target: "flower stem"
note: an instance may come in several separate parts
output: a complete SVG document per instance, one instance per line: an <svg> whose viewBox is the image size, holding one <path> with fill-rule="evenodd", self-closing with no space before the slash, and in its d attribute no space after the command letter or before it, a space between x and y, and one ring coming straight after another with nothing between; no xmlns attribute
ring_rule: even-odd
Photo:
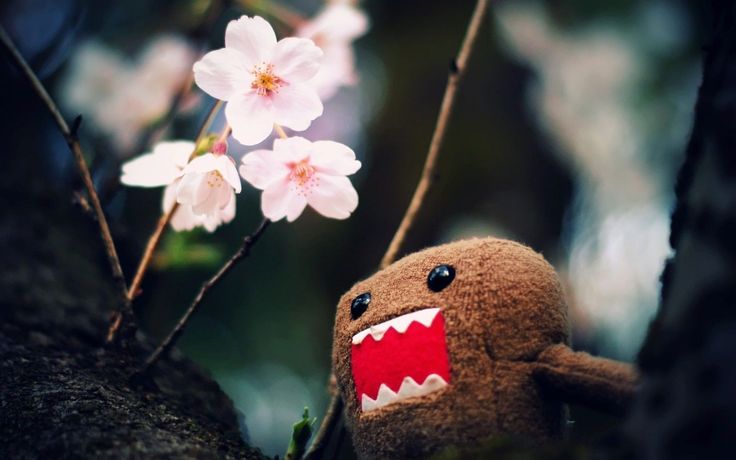
<svg viewBox="0 0 736 460"><path fill-rule="evenodd" d="M232 131L232 130L231 126L227 123L226 122L225 126L221 132L217 142L226 142L227 138L228 138Z"/></svg>
<svg viewBox="0 0 736 460"><path fill-rule="evenodd" d="M274 123L274 128L277 133L281 139L286 139L289 137L288 136L282 127L278 124Z"/></svg>
<svg viewBox="0 0 736 460"><path fill-rule="evenodd" d="M244 238L242 244L238 249L222 267L208 280L202 285L197 295L185 313L179 320L174 328L165 339L148 358L139 373L144 373L151 369L161 357L168 353L183 332L190 319L199 308L207 295L214 286L223 279L232 268L239 262L248 256L252 247L256 244L271 222L268 218L264 218L254 232Z"/></svg>
<svg viewBox="0 0 736 460"><path fill-rule="evenodd" d="M77 118L70 128L43 85L26 62L2 26L0 26L0 41L4 49L46 107L65 139L74 157L76 165L89 197L99 229L100 236L103 242L113 278L121 292L121 300L118 314L130 313L130 304L127 299L127 288L125 279L110 230L89 170L87 166L77 133L81 122L81 116Z"/></svg>
<svg viewBox="0 0 736 460"><path fill-rule="evenodd" d="M153 232L149 238L133 279L126 293L126 298L128 302L132 302L139 293L141 284L145 274L151 262L156 249L166 228L172 217L178 207L178 203L174 203L171 208L161 215ZM223 105L223 101L217 101L210 110L207 116L200 127L195 142L195 147L206 134L220 109ZM113 342L122 323L122 315L116 314L113 318L107 334L107 342Z"/></svg>
<svg viewBox="0 0 736 460"><path fill-rule="evenodd" d="M432 179L435 173L437 160L447 126L454 104L457 89L466 69L466 65L476 42L477 36L488 8L489 0L478 0L473 13L457 58L453 61L439 114L421 177L409 206L380 264L380 268L384 268L389 265L395 260L408 233L414 224L418 213L432 184ZM340 392L335 390L327 412L315 436L314 441L305 455L303 460L315 460L323 457L328 443L335 429L339 425L338 421L342 414L341 409L342 405Z"/></svg>

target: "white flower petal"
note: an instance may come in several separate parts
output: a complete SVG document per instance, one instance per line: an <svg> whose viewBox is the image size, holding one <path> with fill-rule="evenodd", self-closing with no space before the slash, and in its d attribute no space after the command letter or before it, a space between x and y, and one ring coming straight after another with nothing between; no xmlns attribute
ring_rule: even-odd
<svg viewBox="0 0 736 460"><path fill-rule="evenodd" d="M355 210L358 204L358 195L348 178L340 176L333 176L317 173L319 178L319 186L314 188L307 197L308 204L321 214L327 217L337 219L345 219Z"/></svg>
<svg viewBox="0 0 736 460"><path fill-rule="evenodd" d="M187 231L192 230L201 224L202 220L201 216L199 216L193 213L191 206L185 205L179 205L172 217L170 223L171 227L176 231Z"/></svg>
<svg viewBox="0 0 736 460"><path fill-rule="evenodd" d="M316 46L312 40L305 38L288 37L281 40L277 43L270 61L274 67L274 71L278 76L289 84L297 83L307 81L316 75L320 67L321 60L323 56L323 52L320 48Z"/></svg>
<svg viewBox="0 0 736 460"><path fill-rule="evenodd" d="M179 141L161 142L155 145L153 153L165 155L171 159L173 163L177 165L179 168L183 169L189 161L189 159L195 150L195 143L190 141L185 141L181 140Z"/></svg>
<svg viewBox="0 0 736 460"><path fill-rule="evenodd" d="M206 173L190 173L183 176L179 182L177 188L176 198L178 203L192 206L201 203L207 199L209 194L210 188L207 184L206 177Z"/></svg>
<svg viewBox="0 0 736 460"><path fill-rule="evenodd" d="M197 216L195 216L191 210L191 206L183 205L179 205L173 215L170 222L171 227L176 231L184 231L191 230L197 226L198 226L201 219ZM175 203L176 201L177 188L179 181L179 179L165 188L162 201L162 212L168 212Z"/></svg>
<svg viewBox="0 0 736 460"><path fill-rule="evenodd" d="M266 139L272 132L274 121L271 108L266 98L253 93L249 93L234 98L226 104L225 111L226 118L232 129L232 135L239 142L244 145L254 145L259 143Z"/></svg>
<svg viewBox="0 0 736 460"><path fill-rule="evenodd" d="M283 180L273 183L262 193L261 202L261 208L264 216L273 221L276 221L286 217L290 209L294 210L297 205L291 202L305 199L303 197L296 194L287 178Z"/></svg>
<svg viewBox="0 0 736 460"><path fill-rule="evenodd" d="M218 160L218 156L211 153L206 153L206 154L198 156L191 160L186 166L183 171L184 174L197 173L206 173L217 169L219 163Z"/></svg>
<svg viewBox="0 0 736 460"><path fill-rule="evenodd" d="M357 84L358 79L355 70L355 57L352 47L348 44L337 43L323 48L324 55L320 69L316 75L306 83L315 88L323 102L332 97L341 86Z"/></svg>
<svg viewBox="0 0 736 460"><path fill-rule="evenodd" d="M223 178L236 193L240 193L241 189L241 184L240 177L234 162L230 156L226 155L218 155L216 170L221 174Z"/></svg>
<svg viewBox="0 0 736 460"><path fill-rule="evenodd" d="M179 181L178 179L165 187L162 202L162 212L167 213L176 202L176 193Z"/></svg>
<svg viewBox="0 0 736 460"><path fill-rule="evenodd" d="M298 218L303 212L307 205L307 201L305 197L301 195L293 195L289 203L287 208L286 217L288 222L292 222Z"/></svg>
<svg viewBox="0 0 736 460"><path fill-rule="evenodd" d="M302 161L303 160L309 158L313 150L313 143L304 138L299 136L294 136L284 139L278 138L274 140L274 146L273 159L282 163L285 164Z"/></svg>
<svg viewBox="0 0 736 460"><path fill-rule="evenodd" d="M212 213L205 216L202 220L202 224L207 231L211 233L212 232L223 223L229 223L235 217L236 209L236 201L234 193L231 189L230 194L230 199L226 207L222 209L219 209Z"/></svg>
<svg viewBox="0 0 736 460"><path fill-rule="evenodd" d="M254 187L262 190L266 188L275 181L282 180L289 174L289 170L284 163L277 161L273 158L275 152L267 150L256 150L243 156L241 160L241 165L239 170L242 177Z"/></svg>
<svg viewBox="0 0 736 460"><path fill-rule="evenodd" d="M280 88L278 93L272 96L273 115L274 122L292 129L296 131L302 131L307 129L310 125L311 121L322 115L323 111L323 105L316 92L312 87L306 84L291 84Z"/></svg>
<svg viewBox="0 0 736 460"><path fill-rule="evenodd" d="M223 209L229 204L234 191L229 187L221 187L216 191L217 199L217 209Z"/></svg>
<svg viewBox="0 0 736 460"><path fill-rule="evenodd" d="M316 168L321 173L332 175L349 175L353 174L360 169L361 165L360 161L356 160L354 151L344 144L332 141L318 141L313 143L313 152L310 158L310 164Z"/></svg>
<svg viewBox="0 0 736 460"><path fill-rule="evenodd" d="M237 50L245 56L244 64L251 70L254 65L259 64L269 59L277 42L275 33L271 25L265 20L258 16L251 17L243 16L237 20L230 21L226 29L225 38L225 47Z"/></svg>
<svg viewBox="0 0 736 460"><path fill-rule="evenodd" d="M163 142L156 145L152 153L148 153L140 156L123 164L121 182L125 185L147 187L156 187L170 184L181 174L182 158L187 158L182 162L185 164L194 147L193 142L183 141Z"/></svg>
<svg viewBox="0 0 736 460"><path fill-rule="evenodd" d="M250 65L245 56L235 49L222 48L208 53L193 65L194 77L196 83L204 92L217 99L228 101L236 95L249 89L252 78L250 71Z"/></svg>
<svg viewBox="0 0 736 460"><path fill-rule="evenodd" d="M216 189L210 188L212 187L204 186L209 189L205 195L203 200L192 203L192 210L195 214L202 215L210 214L218 209L220 209L219 204L219 195L220 189L225 187L219 187Z"/></svg>
<svg viewBox="0 0 736 460"><path fill-rule="evenodd" d="M331 42L338 41L349 42L365 34L369 27L369 20L366 14L361 10L350 5L342 3L334 3L325 8L309 22L299 28L297 35L302 37L313 38L319 37L320 45L324 42Z"/></svg>

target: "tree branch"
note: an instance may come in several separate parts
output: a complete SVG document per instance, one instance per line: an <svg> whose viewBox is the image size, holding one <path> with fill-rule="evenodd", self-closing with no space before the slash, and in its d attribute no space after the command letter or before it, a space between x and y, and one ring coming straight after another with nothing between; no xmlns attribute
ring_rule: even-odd
<svg viewBox="0 0 736 460"><path fill-rule="evenodd" d="M125 314L130 312L130 304L127 300L127 288L125 279L116 250L113 239L90 173L84 158L83 152L77 136L77 131L81 122L81 117L76 118L71 128L67 124L56 105L33 71L26 62L2 26L0 26L0 42L12 60L32 87L34 91L41 100L52 117L65 139L74 157L77 168L88 194L99 228L100 236L103 242L113 277L123 297L120 308L120 313Z"/></svg>
<svg viewBox="0 0 736 460"><path fill-rule="evenodd" d="M414 225L417 216L432 185L440 150L444 140L445 134L454 106L457 90L466 70L466 65L474 46L485 15L488 8L488 0L478 0L457 58L451 62L448 80L434 132L432 136L422 174L411 201L401 222L380 264L380 268L384 268L392 263L396 258L405 240L408 233Z"/></svg>
<svg viewBox="0 0 736 460"><path fill-rule="evenodd" d="M211 289L239 262L248 256L252 246L256 244L265 230L267 229L271 222L268 218L264 218L255 231L251 234L245 237L240 247L223 266L219 269L217 273L203 284L200 290L190 306L185 313L180 319L175 327L166 338L148 358L140 372L145 373L163 356L168 353L183 332L190 319L200 306L202 302Z"/></svg>
<svg viewBox="0 0 736 460"><path fill-rule="evenodd" d="M445 133L453 108L458 87L465 73L468 60L477 41L478 34L488 9L489 0L478 0L467 28L466 33L457 58L451 61L449 76L437 121L431 140L421 177L408 208L380 264L380 268L384 268L392 263L396 258L405 240L406 236L413 226L427 194L432 184L440 149L444 140ZM331 400L328 409L315 437L314 441L305 455L305 460L314 460L322 458L327 444L342 414L342 402L339 390L336 390Z"/></svg>
<svg viewBox="0 0 736 460"><path fill-rule="evenodd" d="M161 215L153 232L149 238L133 279L129 287L126 292L126 298L128 302L132 302L139 293L141 284L145 274L151 262L156 249L167 226L178 208L178 203L175 203L170 209ZM195 150L190 157L196 152L196 148L209 129L223 103L222 101L217 101L210 110L207 116L200 127L197 135L195 139ZM109 328L106 339L109 344L114 341L121 325L123 317L118 313L114 315Z"/></svg>

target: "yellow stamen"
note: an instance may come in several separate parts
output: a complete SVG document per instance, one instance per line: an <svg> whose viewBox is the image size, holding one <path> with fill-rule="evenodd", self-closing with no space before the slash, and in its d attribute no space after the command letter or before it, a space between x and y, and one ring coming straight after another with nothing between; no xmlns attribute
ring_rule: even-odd
<svg viewBox="0 0 736 460"><path fill-rule="evenodd" d="M253 71L254 79L251 84L251 88L255 90L257 94L264 96L270 95L272 93L277 93L279 88L283 83L281 79L273 73L273 65L269 64L264 64L255 66Z"/></svg>
<svg viewBox="0 0 736 460"><path fill-rule="evenodd" d="M289 178L291 180L295 182L301 187L311 179L315 172L315 168L313 166L309 165L308 160L305 159L293 165Z"/></svg>

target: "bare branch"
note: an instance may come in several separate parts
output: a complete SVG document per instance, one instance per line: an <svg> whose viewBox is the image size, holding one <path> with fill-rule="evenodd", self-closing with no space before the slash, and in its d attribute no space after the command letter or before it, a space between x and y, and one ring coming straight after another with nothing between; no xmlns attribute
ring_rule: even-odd
<svg viewBox="0 0 736 460"><path fill-rule="evenodd" d="M394 261L399 253L408 233L412 228L416 220L417 216L432 185L438 158L444 139L447 126L453 110L458 87L465 73L467 63L472 51L488 7L488 0L478 0L459 53L456 59L451 61L448 80L436 125L430 144L421 177L407 210L380 264L380 268L384 268Z"/></svg>
<svg viewBox="0 0 736 460"><path fill-rule="evenodd" d="M74 157L77 168L85 186L98 224L100 236L103 242L114 280L119 288L124 300L121 302L120 311L125 312L130 310L130 305L126 298L127 288L126 283L115 247L113 239L90 173L86 163L82 149L77 136L77 131L81 122L81 117L77 117L70 128L61 114L57 106L33 71L26 62L2 26L0 26L0 41L3 47L46 107L65 139Z"/></svg>
<svg viewBox="0 0 736 460"><path fill-rule="evenodd" d="M174 205L160 217L154 230L149 238L133 279L129 288L126 292L126 298L131 303L139 293L141 284L145 274L151 262L156 249L166 228L178 207L178 203L174 203ZM195 141L195 150L190 157L194 155L197 146L207 133L224 102L218 100L212 107L199 129ZM107 334L107 342L113 342L122 323L122 315L116 314L113 318Z"/></svg>
<svg viewBox="0 0 736 460"><path fill-rule="evenodd" d="M217 273L203 284L200 290L190 306L185 313L180 319L175 327L166 338L148 358L140 372L145 373L164 355L169 352L183 332L193 314L196 312L211 289L224 278L225 275L239 262L248 256L252 246L256 244L265 230L267 229L271 222L268 218L264 218L255 231L251 234L245 237L240 247L223 266L219 269Z"/></svg>

